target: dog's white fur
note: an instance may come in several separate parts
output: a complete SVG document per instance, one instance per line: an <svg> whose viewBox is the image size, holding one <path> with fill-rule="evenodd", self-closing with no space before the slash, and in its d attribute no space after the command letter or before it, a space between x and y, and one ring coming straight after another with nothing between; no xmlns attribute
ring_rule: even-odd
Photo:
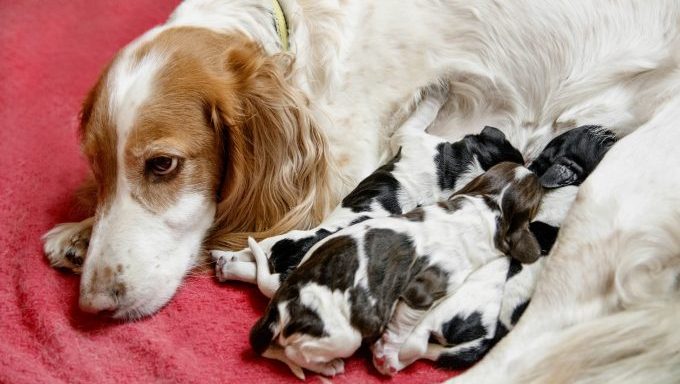
<svg viewBox="0 0 680 384"><path fill-rule="evenodd" d="M310 100L310 110L328 141L332 157L342 165L334 175L337 199L389 155L388 134L407 116L422 87L442 79L450 84L450 98L431 130L452 140L485 124L503 127L511 142L531 158L559 131L589 123L602 124L621 136L644 126L616 147L586 184L570 214L536 297L540 298L530 306L517 331L469 375L499 374L508 373L507 360L522 359L519 349L523 335L540 332L537 327L553 328L590 319L616 309L616 297L626 298L626 307L636 307L639 297L671 287L648 283L647 273L622 271L635 257L630 250L644 247L648 262L658 261L673 276L678 247L670 239L678 237L678 203L666 196L676 190L680 177L670 163L677 160L678 104L680 84L680 1L672 0L601 2L584 1L450 1L412 2L384 1L280 0L289 25L294 60L292 85L304 91ZM271 17L271 2L264 0L187 0L180 5L167 24L145 34L143 40L163 29L188 24L227 33L241 32L258 42L271 54L279 49ZM130 236L95 228L95 242L123 241L106 260L87 257L84 269L122 260ZM157 284L145 287L150 290L132 300L138 313L152 313L173 294ZM204 223L213 217L201 219L201 224L180 229L182 242L195 243L176 256L181 259L173 268L188 268L199 244L191 239L205 236ZM67 239L80 223L50 233L44 248L58 254ZM159 218L146 231L156 246L164 239L176 245ZM613 269L617 270L618 296L596 291ZM639 236L633 236L631 226L642 232L665 229L670 234L650 243ZM593 298L586 307L575 299L581 290ZM670 312L650 310L650 322L659 321ZM177 286L186 269L173 271L170 286ZM128 277L128 284L142 288L144 276ZM535 324L543 313L554 313L555 319ZM153 251L145 263L152 264L159 253ZM609 352L590 350L582 358ZM563 283L574 275L580 276L572 285ZM197 214L212 215L208 208ZM533 359L526 357L526 366L532 365Z"/></svg>

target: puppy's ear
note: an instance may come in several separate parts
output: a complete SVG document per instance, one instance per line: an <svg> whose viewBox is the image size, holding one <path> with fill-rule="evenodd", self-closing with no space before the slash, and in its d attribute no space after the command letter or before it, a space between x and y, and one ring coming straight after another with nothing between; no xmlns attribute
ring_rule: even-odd
<svg viewBox="0 0 680 384"><path fill-rule="evenodd" d="M581 181L582 169L576 164L572 164L568 166L561 163L555 163L547 169L540 178L541 185L545 188L556 188L571 185L578 185Z"/></svg>
<svg viewBox="0 0 680 384"><path fill-rule="evenodd" d="M540 257L541 253L540 245L532 232L526 227L515 231L508 236L509 256L523 263L533 263Z"/></svg>
<svg viewBox="0 0 680 384"><path fill-rule="evenodd" d="M489 138L500 141L505 140L506 140L506 137L504 133L497 128L489 126L485 126L481 132L480 134Z"/></svg>
<svg viewBox="0 0 680 384"><path fill-rule="evenodd" d="M269 347L272 341L277 337L280 332L279 315L277 308L271 301L267 308L264 316L257 321L251 330L249 336L249 340L252 348L258 355L262 355Z"/></svg>
<svg viewBox="0 0 680 384"><path fill-rule="evenodd" d="M413 277L406 287L401 297L410 307L417 309L427 309L438 299L446 294L448 282L448 273L441 269L436 267L430 267L420 272Z"/></svg>
<svg viewBox="0 0 680 384"><path fill-rule="evenodd" d="M543 190L536 175L532 172L523 167L516 167L513 181L501 192L501 200L499 205L501 209L501 217L497 234L496 242L500 250L523 263L532 263L540 257L540 247L535 237L529 230L529 224L537 213L543 194Z"/></svg>

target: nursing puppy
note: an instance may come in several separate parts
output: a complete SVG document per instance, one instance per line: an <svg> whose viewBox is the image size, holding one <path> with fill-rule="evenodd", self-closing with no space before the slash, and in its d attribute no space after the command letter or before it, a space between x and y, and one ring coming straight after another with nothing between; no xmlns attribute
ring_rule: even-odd
<svg viewBox="0 0 680 384"><path fill-rule="evenodd" d="M392 315L416 314L422 316L436 300L458 289L470 273L491 261L509 254L523 262L533 262L539 257L540 251L536 240L527 228L537 212L543 191L535 174L518 164L504 162L493 167L447 201L419 208L402 215L371 219L341 230L319 242L306 254L298 268L291 272L274 295L263 316L252 329L250 336L251 345L257 353L284 361L300 376L299 366L329 376L343 371L342 359L351 355L360 347L362 340L376 341L383 332ZM269 276L266 257L251 240L257 264L258 280Z"/></svg>
<svg viewBox="0 0 680 384"><path fill-rule="evenodd" d="M532 264L523 264L509 258L502 258L493 261L471 274L459 290L436 305L418 325L410 335L395 334L395 330L400 328L399 324L390 323L380 342L374 345L374 364L378 370L386 374L392 374L423 358L436 361L447 368L458 369L468 367L483 357L487 351L512 329L526 308L534 291L536 280L544 262L542 258ZM578 191L578 187L595 168L617 139L611 132L598 126L583 126L562 134L553 139L529 167L539 176L541 184L549 189L544 196L538 213L530 228L540 245L542 255L547 255L556 241L558 230Z"/></svg>
<svg viewBox="0 0 680 384"><path fill-rule="evenodd" d="M431 95L422 102L411 118L406 121L392 139L393 146L399 147L397 155L366 178L351 192L322 224L311 230L298 230L259 241L259 248L267 255L271 272L275 274L268 283L261 280L257 283L265 295L271 297L278 285L298 264L308 250L317 242L341 229L368 219L401 214L422 205L427 205L446 199L455 191L496 164L506 161L522 164L523 158L519 151L513 147L500 130L487 126L478 134L467 135L453 144L424 132L434 119L444 98ZM255 283L256 271L255 263L250 247L238 252L213 251L212 255L216 263L216 273L220 281L237 280Z"/></svg>

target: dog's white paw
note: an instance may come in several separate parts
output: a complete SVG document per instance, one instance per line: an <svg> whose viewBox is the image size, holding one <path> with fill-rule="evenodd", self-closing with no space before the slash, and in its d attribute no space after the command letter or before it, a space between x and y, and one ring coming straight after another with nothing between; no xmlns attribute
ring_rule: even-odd
<svg viewBox="0 0 680 384"><path fill-rule="evenodd" d="M70 270L77 274L81 273L82 265L86 255L92 228L93 218L89 218L80 222L59 224L46 233L42 238L44 242L43 249L51 265L56 268L65 268Z"/></svg>
<svg viewBox="0 0 680 384"><path fill-rule="evenodd" d="M212 259L215 263L215 270L216 276L220 282L231 280L243 281L253 283L256 281L256 266L252 254L248 248L241 251L233 252L216 250L210 251Z"/></svg>
<svg viewBox="0 0 680 384"><path fill-rule="evenodd" d="M401 363L399 358L399 354L401 343L395 343L391 336L389 331L386 331L380 339L374 343L372 347L373 359L373 365L381 374L392 376L407 366Z"/></svg>

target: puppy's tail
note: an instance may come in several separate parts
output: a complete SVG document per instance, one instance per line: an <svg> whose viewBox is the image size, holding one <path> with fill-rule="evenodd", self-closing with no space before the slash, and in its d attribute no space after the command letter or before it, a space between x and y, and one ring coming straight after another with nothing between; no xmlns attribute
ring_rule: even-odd
<svg viewBox="0 0 680 384"><path fill-rule="evenodd" d="M672 300L661 300L587 322L572 327L558 335L550 344L555 348L546 348L538 361L515 382L521 383L578 383L582 384L607 383L676 383L680 375L680 328L677 323L680 312L680 297Z"/></svg>
<svg viewBox="0 0 680 384"><path fill-rule="evenodd" d="M252 237L248 237L248 243L249 247L254 256L256 263L256 277L257 285L262 294L269 298L271 298L278 289L280 285L279 274L271 274L267 258L260 246Z"/></svg>

